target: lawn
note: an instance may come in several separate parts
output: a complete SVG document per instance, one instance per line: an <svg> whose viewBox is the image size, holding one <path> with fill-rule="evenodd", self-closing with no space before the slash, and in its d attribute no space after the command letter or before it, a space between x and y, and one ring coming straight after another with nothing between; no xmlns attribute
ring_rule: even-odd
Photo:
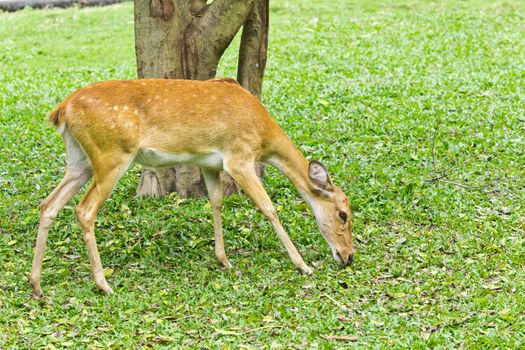
<svg viewBox="0 0 525 350"><path fill-rule="evenodd" d="M271 0L271 39L262 100L270 112L309 158L322 160L351 199L354 215L355 263L344 269L333 260L310 211L287 180L272 168L263 181L288 232L306 261L315 271L315 278L299 275L268 223L246 197L232 196L225 200L223 220L227 253L235 269L225 272L214 259L211 208L206 200L183 199L175 195L163 199L134 198L141 168L134 166L124 177L98 216L96 235L107 277L115 293L107 296L96 290L74 211L79 195L60 213L50 233L42 280L45 299L33 300L28 280L39 214L38 204L58 184L64 172L65 160L61 138L45 120L46 113L71 92L80 87L100 80L134 78L135 72L132 2L106 7L0 13L0 348L215 348L502 348L525 348L525 1L459 1ZM236 54L234 46L221 61L220 75L235 76Z"/></svg>

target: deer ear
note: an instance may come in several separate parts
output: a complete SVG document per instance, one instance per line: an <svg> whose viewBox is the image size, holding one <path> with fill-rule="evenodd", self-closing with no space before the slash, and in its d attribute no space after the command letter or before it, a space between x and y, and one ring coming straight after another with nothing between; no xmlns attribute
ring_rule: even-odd
<svg viewBox="0 0 525 350"><path fill-rule="evenodd" d="M309 177L312 182L316 188L323 190L331 190L332 182L328 173L325 167L319 162L315 161L311 161L309 164Z"/></svg>

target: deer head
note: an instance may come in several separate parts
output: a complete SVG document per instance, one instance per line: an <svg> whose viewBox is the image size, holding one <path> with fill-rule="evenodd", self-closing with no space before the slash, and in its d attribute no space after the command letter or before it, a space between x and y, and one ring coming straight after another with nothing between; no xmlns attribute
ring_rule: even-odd
<svg viewBox="0 0 525 350"><path fill-rule="evenodd" d="M320 162L314 161L309 162L308 172L311 189L310 201L319 227L324 238L330 247L335 260L345 265L352 263L355 251L352 244L352 214L348 199L341 189L334 185L325 167Z"/></svg>

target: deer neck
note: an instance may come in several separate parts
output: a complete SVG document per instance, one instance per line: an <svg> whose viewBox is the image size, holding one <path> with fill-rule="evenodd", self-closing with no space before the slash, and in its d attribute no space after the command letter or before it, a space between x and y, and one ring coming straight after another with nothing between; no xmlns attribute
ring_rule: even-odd
<svg viewBox="0 0 525 350"><path fill-rule="evenodd" d="M293 184L299 193L308 203L313 209L316 214L317 201L308 175L309 162L291 141L287 140L286 147L281 146L280 151L268 159L268 163L274 166L286 176Z"/></svg>

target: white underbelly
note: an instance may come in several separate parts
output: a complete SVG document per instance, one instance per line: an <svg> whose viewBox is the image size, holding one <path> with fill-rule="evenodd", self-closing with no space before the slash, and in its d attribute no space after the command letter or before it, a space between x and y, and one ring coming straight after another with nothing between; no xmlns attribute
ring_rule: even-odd
<svg viewBox="0 0 525 350"><path fill-rule="evenodd" d="M215 169L219 170L223 169L223 156L221 152L217 151L204 154L179 154L162 151L152 148L146 148L140 150L133 161L147 167L169 167L178 164L192 164L202 168Z"/></svg>

